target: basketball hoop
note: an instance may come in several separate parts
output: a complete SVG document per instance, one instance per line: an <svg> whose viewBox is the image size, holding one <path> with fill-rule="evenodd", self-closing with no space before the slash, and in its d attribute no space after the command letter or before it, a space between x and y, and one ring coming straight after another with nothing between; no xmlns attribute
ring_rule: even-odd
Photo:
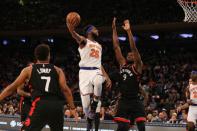
<svg viewBox="0 0 197 131"><path fill-rule="evenodd" d="M197 22L197 0L177 0L177 1L183 9L184 10L185 16L184 21L187 22Z"/></svg>

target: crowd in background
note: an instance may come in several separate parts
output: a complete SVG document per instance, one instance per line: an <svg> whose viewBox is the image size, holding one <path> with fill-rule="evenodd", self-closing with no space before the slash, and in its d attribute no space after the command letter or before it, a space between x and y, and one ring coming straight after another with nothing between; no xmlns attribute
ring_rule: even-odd
<svg viewBox="0 0 197 131"><path fill-rule="evenodd" d="M185 103L184 91L188 84L189 75L191 71L197 64L196 62L197 58L196 52L193 50L193 46L188 46L187 44L183 44L179 46L175 45L173 44L161 45L144 45L138 46L144 65L143 69L143 73L141 77L141 86L149 96L148 103L145 103L145 108L148 122L156 122L179 123L185 123L187 116L187 110L183 110L177 113L176 108ZM79 55L77 51L77 45L68 42L67 44L51 45L52 57L52 62L59 66L63 69L65 73L67 78L67 82L71 88L80 118L83 119L84 115L81 105L79 90L78 85L78 63L80 59ZM22 68L26 66L29 61L33 61L33 50L31 46L25 45L17 45L13 46L1 46L0 49L1 52L0 57L0 90L2 90L9 84L13 81L20 72ZM106 70L111 78L113 85L110 91L103 87L103 91L102 100L103 102L101 112L101 120L111 120L115 114L116 110L114 105L116 97L118 92L119 83L116 79L116 75L119 70L118 62L117 64L114 53L113 48L111 48L111 43L103 43L103 65ZM0 104L0 114L4 114L17 115L19 114L18 101L19 103L19 96L16 94L7 98ZM129 46L125 43L120 45L124 55L129 51ZM72 118L70 112L65 105L65 117ZM143 97L139 94L139 98L143 101Z"/></svg>
<svg viewBox="0 0 197 131"><path fill-rule="evenodd" d="M171 22L179 22L183 21L184 13L182 9L176 1L172 1L160 0L161 1L149 0L150 1L144 0L134 1L128 0L116 1L96 0L92 1L90 0L80 1L76 0L68 1L64 0L54 1L49 2L48 0L36 0L32 1L24 0L14 0L16 1L9 0L5 0L0 3L0 9L3 11L0 11L1 18L0 21L0 30L16 30L39 29L51 29L65 28L65 15L72 11L77 11L81 16L82 20L81 27L88 24L92 24L100 26L110 25L113 17L116 16L121 21L117 21L118 23L123 21L126 18L130 18L132 24L151 24Z"/></svg>

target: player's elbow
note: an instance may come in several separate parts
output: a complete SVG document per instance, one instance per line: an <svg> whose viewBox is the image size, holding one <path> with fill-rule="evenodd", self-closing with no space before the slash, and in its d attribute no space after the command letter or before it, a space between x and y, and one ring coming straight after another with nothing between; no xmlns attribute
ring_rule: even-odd
<svg viewBox="0 0 197 131"><path fill-rule="evenodd" d="M20 89L18 87L17 92L17 94L20 94Z"/></svg>

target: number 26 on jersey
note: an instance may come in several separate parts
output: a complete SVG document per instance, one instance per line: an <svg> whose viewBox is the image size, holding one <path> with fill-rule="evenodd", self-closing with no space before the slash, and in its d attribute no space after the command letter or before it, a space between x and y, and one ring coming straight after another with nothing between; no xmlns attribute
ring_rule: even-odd
<svg viewBox="0 0 197 131"><path fill-rule="evenodd" d="M97 58L98 60L99 56L99 50L93 49L91 49L90 56L91 57Z"/></svg>

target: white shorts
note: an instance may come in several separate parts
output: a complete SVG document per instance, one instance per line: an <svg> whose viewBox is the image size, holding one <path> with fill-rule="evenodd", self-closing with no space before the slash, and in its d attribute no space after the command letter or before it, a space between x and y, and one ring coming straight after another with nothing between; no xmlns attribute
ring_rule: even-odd
<svg viewBox="0 0 197 131"><path fill-rule="evenodd" d="M102 71L99 69L95 69L97 70L80 70L79 73L79 86L81 95L84 95L93 94L97 96L100 96L102 91L102 84L105 80L104 76L102 75Z"/></svg>
<svg viewBox="0 0 197 131"><path fill-rule="evenodd" d="M197 114L197 106L194 106L190 105L189 108L187 120L189 122L193 122L196 126Z"/></svg>

